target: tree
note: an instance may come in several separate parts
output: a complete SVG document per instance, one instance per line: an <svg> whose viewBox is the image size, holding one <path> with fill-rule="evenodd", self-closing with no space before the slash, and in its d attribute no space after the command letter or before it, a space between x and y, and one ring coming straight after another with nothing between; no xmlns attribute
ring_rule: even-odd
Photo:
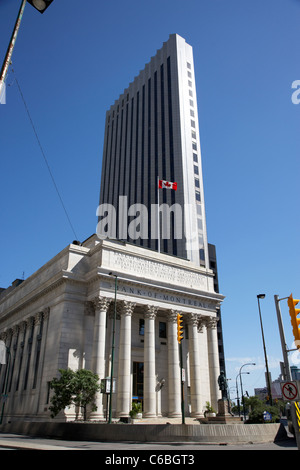
<svg viewBox="0 0 300 470"><path fill-rule="evenodd" d="M75 371L68 369L59 369L61 376L60 378L53 378L50 384L50 388L55 391L51 399L51 405L49 408L51 412L51 417L54 418L59 412L72 404L83 409L84 421L87 417L87 406L91 404L91 411L96 411L97 407L94 401L95 394L100 390L99 379L98 375L86 369L82 369Z"/></svg>
<svg viewBox="0 0 300 470"><path fill-rule="evenodd" d="M251 410L249 414L248 423L264 423L264 412L269 412L271 415L271 422L279 422L280 417L284 409L284 403L280 400L275 400L272 406L256 397L245 398L245 406L247 407L251 406Z"/></svg>

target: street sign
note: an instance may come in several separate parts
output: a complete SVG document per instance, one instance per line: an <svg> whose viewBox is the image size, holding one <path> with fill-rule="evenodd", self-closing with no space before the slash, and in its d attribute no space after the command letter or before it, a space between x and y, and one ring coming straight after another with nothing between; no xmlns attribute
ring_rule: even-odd
<svg viewBox="0 0 300 470"><path fill-rule="evenodd" d="M266 411L264 411L263 416L264 421L270 421L272 420L272 416L271 413L270 413Z"/></svg>
<svg viewBox="0 0 300 470"><path fill-rule="evenodd" d="M101 393L110 394L110 389L111 377L106 377L105 379L101 379ZM113 378L113 384L112 393L115 393L116 385L116 380L117 379Z"/></svg>
<svg viewBox="0 0 300 470"><path fill-rule="evenodd" d="M299 392L298 388L297 381L290 381L288 382L282 382L281 385L282 396L284 400L292 401L296 401L299 400Z"/></svg>

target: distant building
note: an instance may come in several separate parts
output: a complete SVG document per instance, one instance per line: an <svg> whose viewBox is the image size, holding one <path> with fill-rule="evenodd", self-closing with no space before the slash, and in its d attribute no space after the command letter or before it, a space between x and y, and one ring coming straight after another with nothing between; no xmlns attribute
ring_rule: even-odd
<svg viewBox="0 0 300 470"><path fill-rule="evenodd" d="M271 386L272 398L275 399L282 399L281 386L281 379L279 376L279 378L271 382ZM269 394L267 386L262 388L255 388L254 391L255 396L258 396L261 400L265 400L268 398Z"/></svg>
<svg viewBox="0 0 300 470"><path fill-rule="evenodd" d="M292 380L300 380L300 369L295 366L291 366L290 368L291 372Z"/></svg>

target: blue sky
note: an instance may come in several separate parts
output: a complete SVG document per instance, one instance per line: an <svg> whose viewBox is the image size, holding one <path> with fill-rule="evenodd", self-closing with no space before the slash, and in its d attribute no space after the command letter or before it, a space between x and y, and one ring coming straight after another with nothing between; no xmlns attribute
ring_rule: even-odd
<svg viewBox="0 0 300 470"><path fill-rule="evenodd" d="M76 238L83 241L96 231L96 211L99 195L105 112L172 33L179 33L193 47L197 90L207 223L209 242L217 246L220 292L226 296L222 309L227 374L232 388L241 365L255 361L256 367L244 367L251 374L243 375L243 388L252 395L254 388L264 386L264 360L256 294L265 293L266 297L261 303L263 323L270 370L274 380L279 374L279 362L282 356L273 295L300 297L299 250L300 105L292 104L292 82L300 79L299 45L300 41L300 0L151 0L114 0L107 2L96 0L55 0L43 15L27 4L13 55L13 67L48 162L75 231L75 236L63 210L36 140L11 69L7 81L6 105L0 105L0 187L1 221L0 231L1 251L0 287L8 287L14 279L29 276ZM0 59L2 63L21 0L0 0ZM286 302L281 302L287 345L291 348L293 341ZM300 366L298 356L292 355L293 364Z"/></svg>

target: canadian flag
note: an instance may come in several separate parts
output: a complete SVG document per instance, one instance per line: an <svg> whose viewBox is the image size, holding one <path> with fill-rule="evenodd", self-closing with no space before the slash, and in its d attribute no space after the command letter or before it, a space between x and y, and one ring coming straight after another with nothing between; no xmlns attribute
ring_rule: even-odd
<svg viewBox="0 0 300 470"><path fill-rule="evenodd" d="M177 183L175 182L170 182L162 180L159 180L158 185L159 188L164 189L170 189L177 190Z"/></svg>

